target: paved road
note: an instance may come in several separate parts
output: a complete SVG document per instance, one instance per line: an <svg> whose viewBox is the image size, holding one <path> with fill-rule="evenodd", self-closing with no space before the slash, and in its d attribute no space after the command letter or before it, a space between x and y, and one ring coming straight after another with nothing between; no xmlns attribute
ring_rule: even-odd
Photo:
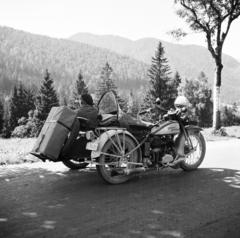
<svg viewBox="0 0 240 238"><path fill-rule="evenodd" d="M165 170L160 173L154 172L148 173L125 184L114 186L104 184L95 172L88 171L76 172L70 171L60 164L46 163L40 163L28 165L1 167L0 172L0 238L29 237L59 238L64 237L90 237L117 238L121 237L142 238L193 238L197 237L212 238L219 238L223 237L230 238L240 238L240 160L239 156L240 140L230 140L217 142L208 142L206 159L200 169L194 172L188 173L178 170Z"/></svg>

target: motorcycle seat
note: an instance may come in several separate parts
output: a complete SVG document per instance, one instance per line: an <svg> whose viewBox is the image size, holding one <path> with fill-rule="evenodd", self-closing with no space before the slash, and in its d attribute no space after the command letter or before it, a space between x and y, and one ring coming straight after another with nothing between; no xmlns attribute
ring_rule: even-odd
<svg viewBox="0 0 240 238"><path fill-rule="evenodd" d="M136 120L138 121L135 121L135 123L130 123L129 126L132 130L145 130L151 128L151 126L154 124L140 120Z"/></svg>

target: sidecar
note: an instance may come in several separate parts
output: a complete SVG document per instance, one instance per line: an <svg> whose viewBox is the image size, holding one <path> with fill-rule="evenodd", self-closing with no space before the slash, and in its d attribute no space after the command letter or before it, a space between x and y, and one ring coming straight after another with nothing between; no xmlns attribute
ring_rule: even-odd
<svg viewBox="0 0 240 238"><path fill-rule="evenodd" d="M93 128L83 131L80 129L78 134L85 138L85 145L84 143L85 151L81 150L75 153L82 163L95 165L100 176L107 182L111 184L119 184L125 182L131 178L133 174L145 171L142 161L142 143L139 143L138 137L142 140L143 134L149 132L149 127L151 124L147 123L133 117L126 113L122 112L118 104L115 94L112 92L107 92L100 98L98 105L98 112L99 116L98 127L93 129ZM79 145L74 148L79 148L83 146L83 144ZM88 155L83 158L82 154L87 154ZM68 160L62 161L66 164ZM77 139L73 142L76 143Z"/></svg>

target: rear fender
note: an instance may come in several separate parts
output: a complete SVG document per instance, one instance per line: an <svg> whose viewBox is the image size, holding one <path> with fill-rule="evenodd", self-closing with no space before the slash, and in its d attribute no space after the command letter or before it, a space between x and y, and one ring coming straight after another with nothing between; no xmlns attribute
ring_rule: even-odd
<svg viewBox="0 0 240 238"><path fill-rule="evenodd" d="M129 136L136 144L136 147L139 144L136 138L129 132L125 130L121 129L113 129L105 132L100 135L97 140L98 140L98 146L96 151L92 151L91 154L91 158L93 159L99 157L100 157L102 149L109 139L110 138L117 134L120 134L118 135L125 133L125 136ZM140 158L142 158L141 151L139 148L138 150Z"/></svg>

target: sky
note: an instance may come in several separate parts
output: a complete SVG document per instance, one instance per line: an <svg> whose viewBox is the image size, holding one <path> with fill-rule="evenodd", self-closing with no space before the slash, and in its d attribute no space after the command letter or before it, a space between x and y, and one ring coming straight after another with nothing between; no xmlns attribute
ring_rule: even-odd
<svg viewBox="0 0 240 238"><path fill-rule="evenodd" d="M184 40L177 42L167 33L172 30L181 27L185 28L186 24L175 14L175 9L174 0L0 0L0 25L22 30L33 33L59 38L67 38L79 32L87 32L100 35L104 34L117 35L135 40L145 37L152 37L172 42L173 43L206 45L205 39L203 34L190 33ZM232 26L229 34L224 45L223 51L239 60L240 60L240 17Z"/></svg>

